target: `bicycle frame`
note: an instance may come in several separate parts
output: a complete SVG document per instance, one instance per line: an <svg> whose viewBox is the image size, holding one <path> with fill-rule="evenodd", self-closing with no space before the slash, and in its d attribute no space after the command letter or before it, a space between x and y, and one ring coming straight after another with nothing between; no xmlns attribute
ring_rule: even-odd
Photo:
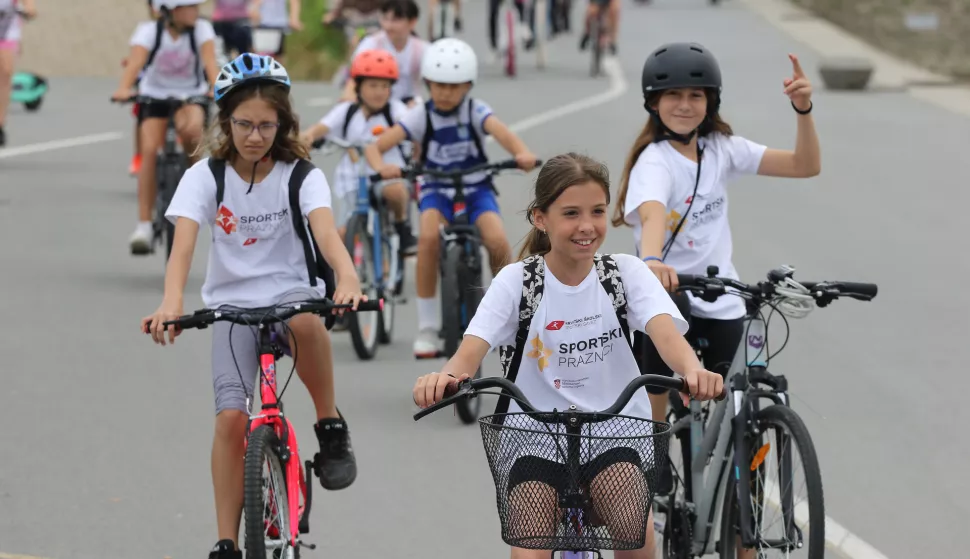
<svg viewBox="0 0 970 559"><path fill-rule="evenodd" d="M691 399L688 415L672 423L671 437L675 437L680 431L689 430L691 464L684 464L684 468L690 472L689 500L696 514L692 528L691 554L699 556L714 553L715 542L712 536L720 501L727 484L729 468L733 465L739 496L741 540L744 547L753 547L755 535L751 519L751 504L747 494L750 486L750 472L748 467L739 463L740 456L748 456L744 430L751 413L750 401L767 397L777 404L788 405L787 380L782 376L773 376L768 373L766 360L762 358L767 340L767 328L757 309L746 300L747 311L744 321L744 335L738 346L726 377L725 386L729 387L730 397L715 405L705 432L702 416L702 403ZM760 383L772 386L773 391L749 390L749 386ZM790 493L782 497L790 511ZM705 471L710 463L715 465L705 478Z"/></svg>
<svg viewBox="0 0 970 559"><path fill-rule="evenodd" d="M276 360L283 355L284 351L278 344L278 337L270 331L272 325L258 324L258 341L260 368L260 391L261 411L256 415L250 414L246 443L248 449L248 435L264 424L271 426L281 442L278 455L284 466L287 496L289 527L290 533L285 535L288 539L291 546L298 549L298 534L309 532L309 517L312 499L311 485L307 480L306 472L312 468L312 462L307 461L305 469L300 459L299 450L295 432L288 418L283 415L282 402L277 399ZM247 400L247 409L251 409L251 401ZM302 495L304 504L299 504Z"/></svg>

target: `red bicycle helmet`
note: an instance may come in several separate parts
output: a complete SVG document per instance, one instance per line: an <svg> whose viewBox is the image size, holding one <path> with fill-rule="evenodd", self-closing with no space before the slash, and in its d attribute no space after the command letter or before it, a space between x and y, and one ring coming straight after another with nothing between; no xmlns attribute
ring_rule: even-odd
<svg viewBox="0 0 970 559"><path fill-rule="evenodd" d="M374 49L361 52L353 59L350 70L350 74L353 79L368 78L374 78L396 80L399 78L399 70L395 57L390 53L384 50L378 49Z"/></svg>

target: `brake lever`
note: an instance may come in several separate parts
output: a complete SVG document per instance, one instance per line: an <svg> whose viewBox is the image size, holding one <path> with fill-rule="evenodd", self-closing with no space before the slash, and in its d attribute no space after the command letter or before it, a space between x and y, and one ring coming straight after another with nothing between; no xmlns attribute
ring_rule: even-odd
<svg viewBox="0 0 970 559"><path fill-rule="evenodd" d="M471 378L459 381L457 389L451 388L451 386L447 387L445 391L445 397L438 402L414 414L413 418L415 422L422 418L443 408L452 405L463 398L471 396L474 391L470 384Z"/></svg>

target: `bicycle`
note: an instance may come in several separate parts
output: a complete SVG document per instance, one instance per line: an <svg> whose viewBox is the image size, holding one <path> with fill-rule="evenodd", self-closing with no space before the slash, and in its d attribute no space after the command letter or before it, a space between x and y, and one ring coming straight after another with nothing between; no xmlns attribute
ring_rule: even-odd
<svg viewBox="0 0 970 559"><path fill-rule="evenodd" d="M326 298L309 300L271 307L251 309L202 309L162 324L183 329L193 328L204 329L218 320L246 326L254 326L257 331L260 368L260 394L261 408L257 415L252 414L252 396L247 394L246 403L250 413L247 429L244 476L245 552L248 559L299 559L301 546L314 550L316 545L306 543L299 539L300 535L309 533L309 518L312 501L312 483L306 478L318 457L301 463L295 430L284 412L281 399L295 370L295 364L281 392L277 394L276 362L284 355L295 356L298 348L294 346L291 351L287 337L271 330L277 323L287 332L286 321L300 313L326 314L336 309L350 309L351 305L337 305ZM358 312L381 310L383 300L359 302ZM264 464L269 468L268 480L264 478Z"/></svg>
<svg viewBox="0 0 970 559"><path fill-rule="evenodd" d="M439 269L441 286L442 336L444 340L444 350L422 358L426 359L442 357L450 358L457 350L465 330L473 317L484 294L482 277L483 265L481 254L483 243L477 226L470 222L466 209L464 177L476 173L484 173L483 181L492 177L504 170L518 169L518 163L513 159L492 163L485 163L468 168L444 171L428 169L416 164L402 170L402 176L415 182L421 177L450 180L455 190L452 204L454 217L450 225L440 225L441 248L439 259ZM468 400L457 407L460 420L468 425L477 419L480 403L476 400ZM380 180L380 174L371 175L371 180ZM480 366L474 378L482 376ZM542 165L541 161L536 161L536 168ZM493 184L490 188L497 194Z"/></svg>
<svg viewBox="0 0 970 559"><path fill-rule="evenodd" d="M336 137L327 137L326 142L346 151L358 172L358 184L356 208L346 224L344 242L357 270L362 290L370 299L380 298L386 300L382 312L376 315L372 324L363 324L356 314L347 315L347 325L355 351L360 359L369 360L376 355L379 344L391 344L396 302L406 302L402 297L404 282L404 260L401 253L399 235L395 229L391 213L383 200L373 194L372 186L378 183L366 174L367 165L362 153L367 144L351 143ZM321 145L319 140L314 146Z"/></svg>
<svg viewBox="0 0 970 559"><path fill-rule="evenodd" d="M664 558L683 559L718 552L722 558L735 558L737 535L743 547L777 549L789 552L803 547L805 523L812 528L807 541L809 559L821 559L825 551L825 521L821 474L817 456L806 425L789 405L788 383L786 377L769 373L767 366L769 361L787 344L768 356L768 324L773 313L778 312L788 326L788 318L802 318L816 306L823 307L842 296L867 301L877 296L876 284L834 281L818 282L795 282L793 268L785 266L769 271L767 280L751 285L729 278L717 277L718 268L710 265L705 276L678 275L679 291L688 291L708 302L725 295L741 296L746 302L745 329L725 382L733 397L710 408L693 400L686 409L678 398L671 398L670 434L680 443L682 467L671 466L674 485L668 495L657 498L655 508L666 517L662 525ZM808 506L794 502L790 483L796 475L788 439L793 439L796 449L803 459ZM762 532L767 505L782 512L781 536L771 537ZM775 447L782 447L777 455L778 482L767 484L762 476L772 467L767 455L772 449L772 443L764 433L775 427ZM719 541L711 537L717 511L714 503L723 490ZM695 350L701 358L708 340L698 340ZM766 321L761 311L766 306L773 309ZM771 400L771 405L760 407L761 399ZM713 470L704 475L709 464Z"/></svg>
<svg viewBox="0 0 970 559"><path fill-rule="evenodd" d="M429 15L430 38L429 42L433 42L443 38L454 37L456 33L456 28L455 24L457 8L455 4L458 0L441 0L433 8Z"/></svg>
<svg viewBox="0 0 970 559"><path fill-rule="evenodd" d="M571 404L567 410L537 411L513 382L501 377L462 380L447 392L442 400L413 415L415 421L446 406L462 402L479 394L495 394L481 389L500 388L499 394L515 400L523 411L489 415L478 419L486 455L495 485L503 541L514 547L560 551L561 559L590 559L602 556L599 550L644 548L649 513L659 472L666 458L670 424L620 414L632 397L644 386L657 386L687 392L687 380L657 375L637 375L622 391L610 407L600 412L581 411ZM529 476L546 467L533 462L524 467L518 465L520 458L538 455L553 458L560 465L562 478L553 512L531 510L515 514L512 486L521 487L525 485L513 484L516 468L524 473L523 480L543 479L547 476ZM615 462L594 475L585 472L599 457L607 454L626 455L627 459ZM542 498L542 490L531 483L525 501L534 507ZM551 526L556 526L555 533L543 535ZM635 474L629 470L634 464L637 470ZM725 390L717 398L724 400Z"/></svg>
<svg viewBox="0 0 970 559"><path fill-rule="evenodd" d="M169 97L165 99L158 99L137 95L119 102L123 104L133 102L138 103L142 110L151 105L164 104L168 110L165 140L158 152L156 167L156 198L153 222L153 236L148 253L153 254L157 244L165 243L166 264L171 252L175 226L166 218L165 214L181 178L188 167L188 156L180 144L175 123L175 114L184 104L200 104L208 107L213 100L207 96L189 96L185 98Z"/></svg>
<svg viewBox="0 0 970 559"><path fill-rule="evenodd" d="M536 50L537 69L544 69L546 62L546 33L547 17L538 17L535 13L548 14L547 0L530 0L532 4L527 11L524 7L522 13L524 18L527 12L533 25L527 26L522 23L518 10L513 7L513 3L521 5L527 0L492 0L500 2L497 26L497 42L499 54L502 58L504 71L507 76L514 78L517 74L517 43L522 42L526 50Z"/></svg>

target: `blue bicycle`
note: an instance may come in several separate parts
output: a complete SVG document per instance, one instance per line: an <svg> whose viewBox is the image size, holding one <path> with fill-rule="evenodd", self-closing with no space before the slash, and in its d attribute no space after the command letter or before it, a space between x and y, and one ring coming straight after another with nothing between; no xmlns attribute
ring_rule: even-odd
<svg viewBox="0 0 970 559"><path fill-rule="evenodd" d="M400 297L404 283L404 265L400 247L400 238L394 226L391 212L382 199L374 195L373 186L381 181L369 176L363 152L365 144L348 142L337 137L327 138L326 142L347 151L358 173L358 189L355 210L347 222L344 242L353 260L361 285L362 292L372 300L383 299L385 303L381 313L352 313L345 315L347 329L350 333L354 349L360 359L368 360L375 357L379 344L391 344L396 303L405 301Z"/></svg>

